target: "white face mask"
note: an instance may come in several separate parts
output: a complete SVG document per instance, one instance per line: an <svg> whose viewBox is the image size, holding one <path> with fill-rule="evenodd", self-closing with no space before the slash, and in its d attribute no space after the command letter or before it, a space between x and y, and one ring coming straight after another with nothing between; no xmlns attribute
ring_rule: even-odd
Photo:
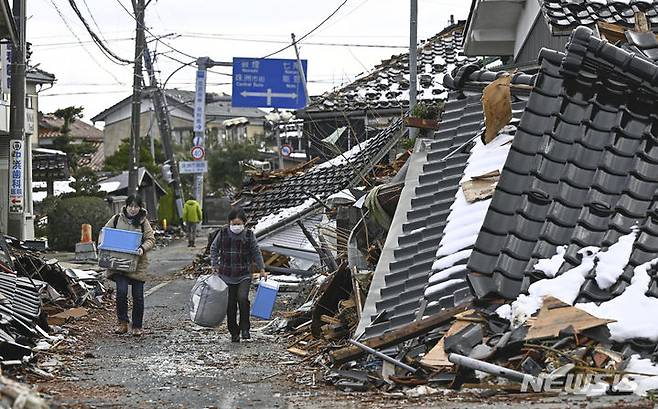
<svg viewBox="0 0 658 409"><path fill-rule="evenodd" d="M238 224L236 225L230 225L230 229L233 233L238 234L239 234L244 230L245 226L242 224Z"/></svg>

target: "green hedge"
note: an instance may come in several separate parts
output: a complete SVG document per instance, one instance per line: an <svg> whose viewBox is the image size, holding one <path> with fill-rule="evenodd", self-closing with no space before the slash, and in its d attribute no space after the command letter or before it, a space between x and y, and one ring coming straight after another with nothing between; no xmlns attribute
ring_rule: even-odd
<svg viewBox="0 0 658 409"><path fill-rule="evenodd" d="M59 201L53 210L48 213L48 227L47 227L49 247L56 250L75 251L75 244L79 242L81 234L81 224L92 224L92 229L93 239L97 240L98 234L100 230L110 218L113 214L108 206L102 198L85 196L79 197L66 198Z"/></svg>

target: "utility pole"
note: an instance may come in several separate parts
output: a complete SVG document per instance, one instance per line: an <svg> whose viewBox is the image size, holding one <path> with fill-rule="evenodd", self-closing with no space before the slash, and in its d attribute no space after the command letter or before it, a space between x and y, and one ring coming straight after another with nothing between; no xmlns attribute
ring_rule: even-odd
<svg viewBox="0 0 658 409"><path fill-rule="evenodd" d="M29 154L30 146L26 146L25 129L26 83L26 62L25 58L26 40L26 0L14 0L12 13L17 27L17 44L13 45L11 58L10 135L10 142L16 146L10 146L10 155L14 155L9 162L18 167L20 177L11 176L14 170L10 166L8 182L10 190L9 200L7 204L9 210L7 224L7 233L23 240L25 228L25 199L27 195L25 191L26 185L30 186L32 181L25 181L23 175L27 172L25 157Z"/></svg>
<svg viewBox="0 0 658 409"><path fill-rule="evenodd" d="M205 140L205 123L206 85L207 69L216 66L224 66L231 67L233 63L215 61L208 57L199 57L197 60L197 70L195 84L194 126L193 124L194 138L194 146L204 148ZM195 198L199 203L203 203L203 187L204 173L196 173L193 189L193 194Z"/></svg>
<svg viewBox="0 0 658 409"><path fill-rule="evenodd" d="M295 51L296 55L297 63L297 69L300 76L303 86L305 97L306 106L308 106L310 102L310 98L307 87L307 83L300 57L295 35L294 33L291 33L291 36Z"/></svg>
<svg viewBox="0 0 658 409"><path fill-rule="evenodd" d="M410 80L409 95L409 111L411 112L416 104L417 100L417 29L418 7L418 0L411 0L410 21L410 32L409 55L409 71L410 75L409 82ZM416 136L417 130L416 128L409 128L409 135L411 139Z"/></svg>
<svg viewBox="0 0 658 409"><path fill-rule="evenodd" d="M135 52L133 78L132 112L131 119L130 151L129 160L129 178L128 195L136 195L139 187L138 182L139 154L140 150L140 133L141 129L140 124L142 89L142 60L144 53L144 44L145 40L144 29L144 17L145 5L144 0L133 0L136 29Z"/></svg>
<svg viewBox="0 0 658 409"><path fill-rule="evenodd" d="M149 83L152 93L152 99L154 107L156 119L167 162L171 165L172 179L171 184L173 188L177 212L180 222L182 222L183 201L183 197L178 167L175 161L172 144L172 138L170 117L167 107L165 90L158 86L153 65L146 41L144 39L144 61L146 70L149 76Z"/></svg>

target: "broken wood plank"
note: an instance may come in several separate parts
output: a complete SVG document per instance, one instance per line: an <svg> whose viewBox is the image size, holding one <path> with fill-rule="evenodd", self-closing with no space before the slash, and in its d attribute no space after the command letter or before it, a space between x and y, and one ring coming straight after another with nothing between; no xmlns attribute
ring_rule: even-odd
<svg viewBox="0 0 658 409"><path fill-rule="evenodd" d="M291 353L299 356L304 357L308 355L308 352L305 350L299 348L293 347L289 348L286 350Z"/></svg>
<svg viewBox="0 0 658 409"><path fill-rule="evenodd" d="M456 320L444 336L439 341L420 361L421 365L432 368L443 367L452 367L454 364L448 360L448 355L445 351L445 338L454 334L467 327L470 323L464 319L468 317L457 317Z"/></svg>
<svg viewBox="0 0 658 409"><path fill-rule="evenodd" d="M323 314L323 315L320 316L320 320L325 323L330 324L342 325L342 321L334 317Z"/></svg>
<svg viewBox="0 0 658 409"><path fill-rule="evenodd" d="M553 297L546 297L543 305L537 316L532 322L525 339L532 340L559 337L559 332L571 326L578 333L584 330L608 324L616 321L613 320L603 319L597 318L585 311L564 303Z"/></svg>
<svg viewBox="0 0 658 409"><path fill-rule="evenodd" d="M640 11L636 11L634 15L635 22L634 31L639 32L650 32L651 28L649 23L647 17L644 12Z"/></svg>
<svg viewBox="0 0 658 409"><path fill-rule="evenodd" d="M383 335L364 340L363 344L374 349L381 349L393 346L426 333L451 320L457 314L466 310L470 305L467 304L445 310L426 318L393 330ZM330 358L335 363L341 363L356 359L364 354L363 350L356 346L352 345L330 352Z"/></svg>

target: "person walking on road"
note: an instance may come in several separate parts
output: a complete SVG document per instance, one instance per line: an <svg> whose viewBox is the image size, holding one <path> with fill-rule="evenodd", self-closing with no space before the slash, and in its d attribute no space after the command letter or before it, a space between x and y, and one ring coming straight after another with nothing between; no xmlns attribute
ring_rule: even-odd
<svg viewBox="0 0 658 409"><path fill-rule="evenodd" d="M148 264L147 254L155 245L155 239L154 232L147 218L147 213L140 196L130 195L126 200L126 204L119 213L115 215L106 223L105 227L142 232L142 242L138 249L139 258L135 272L129 272L107 269L107 277L116 282L116 309L118 321L118 325L114 333L119 334L124 334L128 332L129 319L128 314L128 286L131 285L133 302L132 317L132 335L141 336L143 332L144 296L144 286Z"/></svg>
<svg viewBox="0 0 658 409"><path fill-rule="evenodd" d="M183 209L183 221L185 224L188 236L188 247L195 247L195 241L198 225L202 219L202 212L200 204L196 200L192 199L188 199L185 203Z"/></svg>
<svg viewBox="0 0 658 409"><path fill-rule="evenodd" d="M247 220L246 213L241 208L234 208L229 212L228 219L229 224L221 228L213 241L210 249L211 265L214 273L218 274L228 286L227 326L230 333L232 342L239 342L241 336L243 340L250 339L250 302L248 297L251 280L251 264L255 263L261 278L267 279L267 274L264 268L264 262L253 231L245 227ZM240 317L238 324L237 317L238 308Z"/></svg>

